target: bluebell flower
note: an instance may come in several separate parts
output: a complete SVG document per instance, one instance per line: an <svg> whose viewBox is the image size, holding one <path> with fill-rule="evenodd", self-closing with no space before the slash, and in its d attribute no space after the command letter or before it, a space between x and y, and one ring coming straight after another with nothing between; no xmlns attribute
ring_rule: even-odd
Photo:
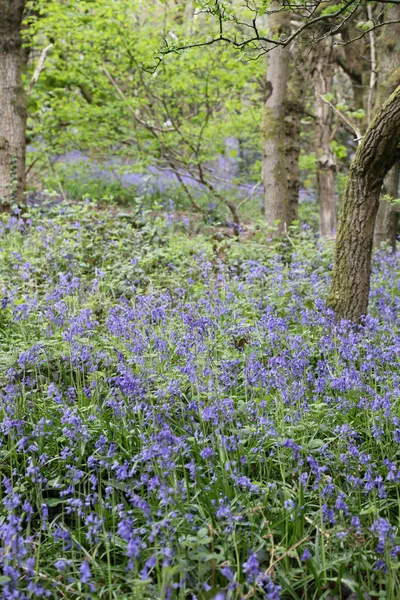
<svg viewBox="0 0 400 600"><path fill-rule="evenodd" d="M302 554L301 559L304 563L305 562L311 558L312 556L308 548L305 548Z"/></svg>
<svg viewBox="0 0 400 600"><path fill-rule="evenodd" d="M85 584L85 583L89 583L92 578L92 575L91 570L89 564L87 560L83 560L79 568L80 573L81 577L81 582Z"/></svg>

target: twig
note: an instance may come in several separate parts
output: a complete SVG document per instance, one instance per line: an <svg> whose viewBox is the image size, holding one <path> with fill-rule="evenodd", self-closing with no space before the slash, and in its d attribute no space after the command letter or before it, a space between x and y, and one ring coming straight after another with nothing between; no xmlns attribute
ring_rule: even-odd
<svg viewBox="0 0 400 600"><path fill-rule="evenodd" d="M171 162L169 163L171 167L171 168L177 177L180 184L183 189L188 197L194 209L198 211L199 212L204 213L203 209L197 204L192 195L188 187L185 183L181 175Z"/></svg>
<svg viewBox="0 0 400 600"><path fill-rule="evenodd" d="M115 89L120 97L127 105L134 118L137 122L141 124L145 127L150 130L155 131L162 133L172 132L176 129L173 127L163 128L147 122L141 119L138 114L134 109L129 103L127 98L113 77L109 72L103 64L102 67L103 71L108 79Z"/></svg>
<svg viewBox="0 0 400 600"><path fill-rule="evenodd" d="M348 125L353 131L356 135L356 139L355 139L359 144L363 137L360 130L339 110L328 100L322 95L317 92L320 98L333 109L334 112L340 117L342 121Z"/></svg>
<svg viewBox="0 0 400 600"><path fill-rule="evenodd" d="M243 205L252 197L255 191L259 188L262 183L262 180L253 186L248 196L241 201L237 206L236 208L238 211L241 207Z"/></svg>
<svg viewBox="0 0 400 600"><path fill-rule="evenodd" d="M367 113L367 121L369 126L371 121L372 107L374 89L376 84L377 76L377 67L376 50L375 37L372 29L369 30L370 50L371 66L369 88L368 96ZM373 23L373 14L371 4L367 4L367 9L368 19Z"/></svg>
<svg viewBox="0 0 400 600"><path fill-rule="evenodd" d="M269 533L266 537L270 539L271 539L271 543L272 547L270 553L270 561L268 569L272 569L273 568L275 552L275 548L273 534L271 533Z"/></svg>
<svg viewBox="0 0 400 600"><path fill-rule="evenodd" d="M50 578L49 576L44 573L36 571L36 575L40 577L42 579L54 583L54 578ZM62 594L63 598L67 598L62 589L61 590L59 586L57 588L57 592ZM24 565L21 565L21 567L24 571L28 572L28 568Z"/></svg>
<svg viewBox="0 0 400 600"><path fill-rule="evenodd" d="M400 18L396 20L387 21L380 23L374 24L374 26L369 29L364 31L359 35L346 41L336 41L335 40L334 45L348 46L346 45L352 44L371 32L372 31L378 28L388 25L395 24L400 22Z"/></svg>
<svg viewBox="0 0 400 600"><path fill-rule="evenodd" d="M232 203L226 200L215 188L209 181L204 178L203 166L199 163L197 164L198 169L200 182L212 192L214 196L227 206L231 212L234 220L232 224L233 231L235 236L238 237L240 236L240 223L239 216L237 212L237 207Z"/></svg>
<svg viewBox="0 0 400 600"><path fill-rule="evenodd" d="M25 177L27 178L31 170L36 163L40 158L40 156L36 156L32 161L28 167L25 172Z"/></svg>
<svg viewBox="0 0 400 600"><path fill-rule="evenodd" d="M269 575L273 569L275 565L285 558L291 552L299 546L309 539L309 536L306 536L292 546L283 554L273 562L272 562L268 568L265 572L266 575Z"/></svg>
<svg viewBox="0 0 400 600"><path fill-rule="evenodd" d="M321 528L312 521L311 518L310 518L306 516L305 519L307 522L317 529L320 534L321 535L329 539L330 538L330 534L327 532L322 530L322 528Z"/></svg>
<svg viewBox="0 0 400 600"><path fill-rule="evenodd" d="M34 86L38 80L41 72L43 70L44 64L48 51L52 48L53 44L51 43L46 47L42 50L33 75L27 89L26 94L28 98Z"/></svg>
<svg viewBox="0 0 400 600"><path fill-rule="evenodd" d="M272 45L268 48L262 47L264 53L268 52L277 46L286 47L305 30L313 26L317 23L329 20L338 17L348 10L357 0L349 0L340 6L336 12L330 14L320 15L314 18L307 20L290 35L284 39L273 39L264 36L260 36L256 27L254 27L254 19L248 26L254 31L254 35L242 41L238 42L235 37L233 39L225 36L221 27L222 21L219 17L219 34L215 37L206 41L170 47L164 38L165 48L161 49L158 56L156 57L157 63L152 69L154 72L162 61L164 56L172 52L178 52L184 50L212 45L217 43L224 42L230 44L238 50L256 43L264 42ZM336 33L342 24L341 22L339 26L333 27L329 33ZM288 8L286 5L283 10Z"/></svg>
<svg viewBox="0 0 400 600"><path fill-rule="evenodd" d="M61 181L54 167L54 165L52 161L50 164L54 177L55 177L59 187L60 191L62 197L64 202L67 202L67 196L65 192Z"/></svg>

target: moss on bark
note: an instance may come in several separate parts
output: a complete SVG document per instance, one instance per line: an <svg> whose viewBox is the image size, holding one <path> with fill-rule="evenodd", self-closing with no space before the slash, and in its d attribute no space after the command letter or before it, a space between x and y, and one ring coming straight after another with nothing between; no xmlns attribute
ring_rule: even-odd
<svg viewBox="0 0 400 600"><path fill-rule="evenodd" d="M338 317L348 319L357 324L367 312L370 281L372 245L375 221L379 203L379 197L384 178L392 166L400 157L400 85L376 115L356 153L350 169L343 198L335 249L335 263L331 288L328 303L335 311Z"/></svg>

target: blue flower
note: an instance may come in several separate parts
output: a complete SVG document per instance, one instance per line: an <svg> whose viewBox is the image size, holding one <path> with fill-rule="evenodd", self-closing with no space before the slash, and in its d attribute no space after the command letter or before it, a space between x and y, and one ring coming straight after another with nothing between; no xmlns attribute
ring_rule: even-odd
<svg viewBox="0 0 400 600"><path fill-rule="evenodd" d="M85 584L85 583L89 583L92 578L91 570L89 564L85 559L81 564L79 568L80 573L81 577L81 582Z"/></svg>

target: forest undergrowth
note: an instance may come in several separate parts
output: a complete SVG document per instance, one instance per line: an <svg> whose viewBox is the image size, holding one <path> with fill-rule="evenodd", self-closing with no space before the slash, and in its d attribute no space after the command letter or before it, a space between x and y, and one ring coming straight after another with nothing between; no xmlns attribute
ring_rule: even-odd
<svg viewBox="0 0 400 600"><path fill-rule="evenodd" d="M196 599L316 599L399 598L399 533L400 352L398 256L382 251L375 253L369 315L361 327L337 322L325 304L332 265L332 246L321 243L307 227L295 227L282 242L266 243L262 232L242 241L192 233L189 218L147 213L121 214L89 204L50 206L47 211L32 208L28 218L2 215L0 259L0 458L1 462L0 561L2 598Z"/></svg>

